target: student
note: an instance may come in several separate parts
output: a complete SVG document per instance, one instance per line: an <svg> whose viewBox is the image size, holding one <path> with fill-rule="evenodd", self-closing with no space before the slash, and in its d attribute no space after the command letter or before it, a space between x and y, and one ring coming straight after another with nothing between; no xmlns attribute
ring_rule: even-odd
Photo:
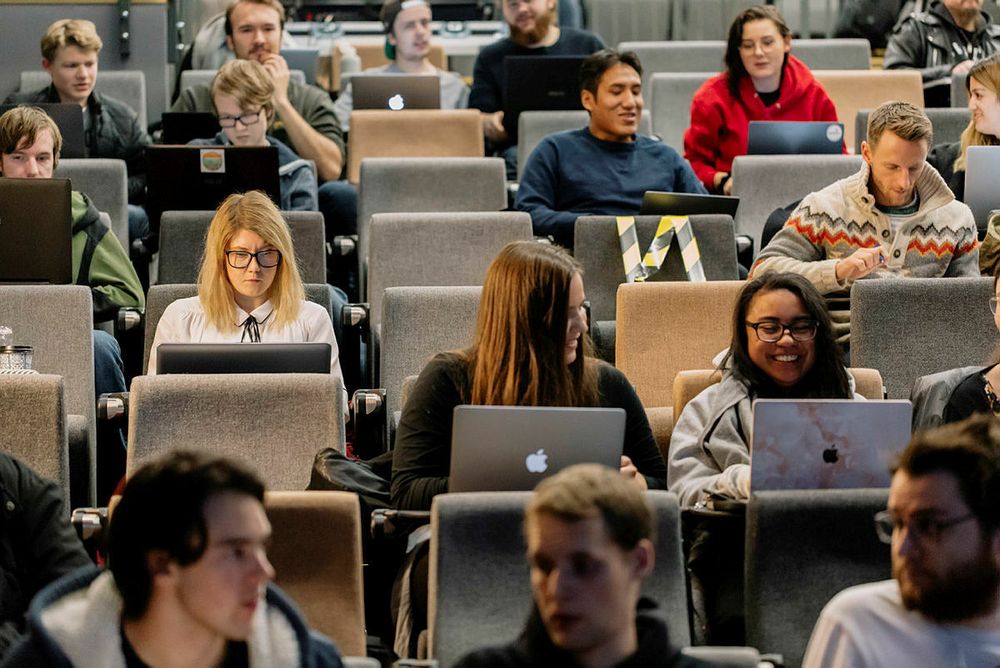
<svg viewBox="0 0 1000 668"><path fill-rule="evenodd" d="M275 86L263 66L255 60L233 60L224 64L215 76L211 87L213 106L222 129L214 138L191 140L190 145L274 146L277 150L282 210L317 211L317 179L310 165L279 140L267 134L267 129L274 117L273 95Z"/></svg>
<svg viewBox="0 0 1000 668"><path fill-rule="evenodd" d="M943 410L943 423L960 422L974 414L982 413L1000 417L1000 399L998 393L1000 386L1000 365L995 360L992 364L967 376L958 383L948 398ZM1000 317L997 313L998 286L1000 286L1000 274L993 277L994 297L989 300L989 309L993 314L995 326L1000 330Z"/></svg>
<svg viewBox="0 0 1000 668"><path fill-rule="evenodd" d="M791 54L792 41L790 29L778 11L770 5L756 5L741 12L731 24L725 54L725 71L705 82L692 98L690 126L684 134L684 153L698 177L709 191L719 194L731 195L733 185L731 177L732 163L736 156L747 154L749 121L837 121L836 109L825 91L805 65Z"/></svg>

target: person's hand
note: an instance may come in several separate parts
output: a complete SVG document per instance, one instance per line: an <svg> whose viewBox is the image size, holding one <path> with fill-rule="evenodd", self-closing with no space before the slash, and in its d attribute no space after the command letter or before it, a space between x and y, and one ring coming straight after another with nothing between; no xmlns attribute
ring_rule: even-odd
<svg viewBox="0 0 1000 668"><path fill-rule="evenodd" d="M713 178L714 191L718 192L721 184L725 181L725 183L722 187L722 193L725 195L730 195L732 191L732 180L729 173L725 172L716 172Z"/></svg>
<svg viewBox="0 0 1000 668"><path fill-rule="evenodd" d="M955 65L952 69L952 75L963 75L968 73L974 63L974 60L965 60Z"/></svg>
<svg viewBox="0 0 1000 668"><path fill-rule="evenodd" d="M880 266L885 265L885 260L881 246L870 248L863 248L856 251L849 256L839 261L834 269L838 282L857 279L866 276Z"/></svg>
<svg viewBox="0 0 1000 668"><path fill-rule="evenodd" d="M629 457L622 455L620 461L620 473L626 478L632 481L642 489L645 490L648 488L645 478L634 465Z"/></svg>
<svg viewBox="0 0 1000 668"><path fill-rule="evenodd" d="M274 96L274 102L276 106L288 103L288 88L290 76L290 72L286 60L280 54L268 53L261 59L261 63L270 75L274 84L275 89Z"/></svg>
<svg viewBox="0 0 1000 668"><path fill-rule="evenodd" d="M491 113L482 113L481 117L484 135L491 141L498 143L507 140L507 134L503 124L503 110Z"/></svg>
<svg viewBox="0 0 1000 668"><path fill-rule="evenodd" d="M723 194L728 196L732 194L733 186L733 178L728 179L723 187Z"/></svg>
<svg viewBox="0 0 1000 668"><path fill-rule="evenodd" d="M736 483L737 489L740 495L740 498L748 499L750 497L751 485L751 468L749 465L745 465L738 473Z"/></svg>

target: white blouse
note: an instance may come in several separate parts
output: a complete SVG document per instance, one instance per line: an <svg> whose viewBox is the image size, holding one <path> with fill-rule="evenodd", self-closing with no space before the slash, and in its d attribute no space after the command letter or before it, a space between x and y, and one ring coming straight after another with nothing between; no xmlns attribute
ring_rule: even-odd
<svg viewBox="0 0 1000 668"><path fill-rule="evenodd" d="M329 313L320 305L307 301L302 302L297 319L285 326L278 329L270 320L274 307L269 300L249 314L237 305L233 331L221 332L210 322L201 305L199 298L195 296L174 301L164 311L158 323L150 352L147 374L152 375L156 374L156 361L157 347L162 343L239 343L244 335L242 324L251 314L257 322L262 343L291 343L314 342L329 343L331 347L331 372L343 388L344 384L339 361L339 350Z"/></svg>

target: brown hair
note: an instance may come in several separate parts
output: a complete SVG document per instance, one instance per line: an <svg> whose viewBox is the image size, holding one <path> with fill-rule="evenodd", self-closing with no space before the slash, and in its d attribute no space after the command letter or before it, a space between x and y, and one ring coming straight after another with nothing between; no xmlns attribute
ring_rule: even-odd
<svg viewBox="0 0 1000 668"><path fill-rule="evenodd" d="M278 13L279 19L279 28L283 29L285 24L286 16L284 7L279 0L235 0L226 7L224 29L227 36L232 37L233 31L231 16L236 6L242 3L263 5L272 8Z"/></svg>
<svg viewBox="0 0 1000 668"><path fill-rule="evenodd" d="M531 241L518 241L506 245L489 266L484 283L473 345L461 354L468 362L471 375L471 403L484 405L561 406L596 406L598 401L596 360L592 358L590 339L586 334L582 336L578 354L571 364L565 364L565 338L567 333L570 284L574 276L583 273L580 265L563 249L558 246Z"/></svg>
<svg viewBox="0 0 1000 668"><path fill-rule="evenodd" d="M212 105L215 109L215 95L226 95L234 98L242 110L265 109L267 119L273 118L273 98L275 89L273 81L262 64L255 60L246 60L234 59L222 64L211 84Z"/></svg>
<svg viewBox="0 0 1000 668"><path fill-rule="evenodd" d="M967 92L971 98L971 84L974 79L996 95L1000 96L1000 53L977 61L970 69L965 83ZM953 166L954 171L964 171L966 167L966 154L969 146L991 146L1000 145L1000 138L995 136L981 133L976 129L974 120L970 119L969 124L963 132L960 139L960 149Z"/></svg>
<svg viewBox="0 0 1000 668"><path fill-rule="evenodd" d="M42 57L51 63L61 48L68 46L75 46L85 51L99 52L104 44L97 32L95 24L91 21L80 19L64 19L55 22L48 27L40 42Z"/></svg>
<svg viewBox="0 0 1000 668"><path fill-rule="evenodd" d="M928 148L933 144L933 128L931 122L923 111L910 103L898 101L890 101L882 104L872 111L868 120L866 141L870 148L874 149L884 133L888 131L906 141L912 142L921 140L925 141Z"/></svg>
<svg viewBox="0 0 1000 668"><path fill-rule="evenodd" d="M53 168L57 167L62 143L62 138L58 127L48 114L38 108L25 105L19 105L0 115L0 154L13 154L24 143L25 147L30 147L35 143L38 133L47 130L51 133L53 140Z"/></svg>
<svg viewBox="0 0 1000 668"><path fill-rule="evenodd" d="M740 47L743 27L748 23L759 20L770 20L775 24L782 38L790 37L793 33L780 13L774 6L766 5L756 5L748 8L738 14L730 26L724 58L725 70L728 74L728 86L731 94L735 99L740 100L739 89L739 81L749 75L743 63L740 53Z"/></svg>

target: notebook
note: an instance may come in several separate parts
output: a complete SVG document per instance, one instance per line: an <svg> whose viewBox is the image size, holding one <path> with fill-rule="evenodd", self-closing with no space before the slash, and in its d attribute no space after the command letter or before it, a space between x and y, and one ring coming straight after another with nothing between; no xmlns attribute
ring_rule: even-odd
<svg viewBox="0 0 1000 668"><path fill-rule="evenodd" d="M21 103L24 105L36 107L45 111L55 122L60 132L62 139L62 146L60 152L60 158L86 158L83 116L82 109L78 104L50 103ZM1 104L0 109L0 115L19 104Z"/></svg>
<svg viewBox="0 0 1000 668"><path fill-rule="evenodd" d="M625 411L620 408L575 408L484 406L461 405L454 408L449 483L449 492L488 491L531 491L540 480L574 464L588 462L619 468L625 433Z"/></svg>
<svg viewBox="0 0 1000 668"><path fill-rule="evenodd" d="M252 373L330 373L332 349L330 343L180 343L160 344L156 350L157 355L156 374L196 373L205 374Z"/></svg>
<svg viewBox="0 0 1000 668"><path fill-rule="evenodd" d="M503 123L512 144L517 142L518 117L522 111L554 111L583 109L580 97L579 72L584 56L507 56L503 64Z"/></svg>
<svg viewBox="0 0 1000 668"><path fill-rule="evenodd" d="M889 470L893 457L907 445L911 436L911 405L909 401L869 401L838 399L804 400L783 400L761 399L754 402L751 459L751 487L754 491L793 489L888 488L891 477Z"/></svg>
<svg viewBox="0 0 1000 668"><path fill-rule="evenodd" d="M1000 191L997 187L997 174L1000 174L1000 146L969 146L966 154L965 203L972 211L977 227L980 231L980 238L983 238L990 211L1000 208Z"/></svg>
<svg viewBox="0 0 1000 668"><path fill-rule="evenodd" d="M788 121L750 121L748 133L748 155L761 154L766 155L777 154L843 154L844 127L842 123L834 122Z"/></svg>
<svg viewBox="0 0 1000 668"><path fill-rule="evenodd" d="M738 197L731 196L709 195L655 191L646 191L644 195L639 215L687 215L710 214L723 214L734 217L740 201Z"/></svg>
<svg viewBox="0 0 1000 668"><path fill-rule="evenodd" d="M440 109L440 79L435 75L416 75L356 74L351 77L351 81L354 109L378 109L398 111L406 109Z"/></svg>
<svg viewBox="0 0 1000 668"><path fill-rule="evenodd" d="M35 283L68 284L73 282L71 248L72 226L71 201L71 184L68 178L43 179L0 178L0 283Z"/></svg>

